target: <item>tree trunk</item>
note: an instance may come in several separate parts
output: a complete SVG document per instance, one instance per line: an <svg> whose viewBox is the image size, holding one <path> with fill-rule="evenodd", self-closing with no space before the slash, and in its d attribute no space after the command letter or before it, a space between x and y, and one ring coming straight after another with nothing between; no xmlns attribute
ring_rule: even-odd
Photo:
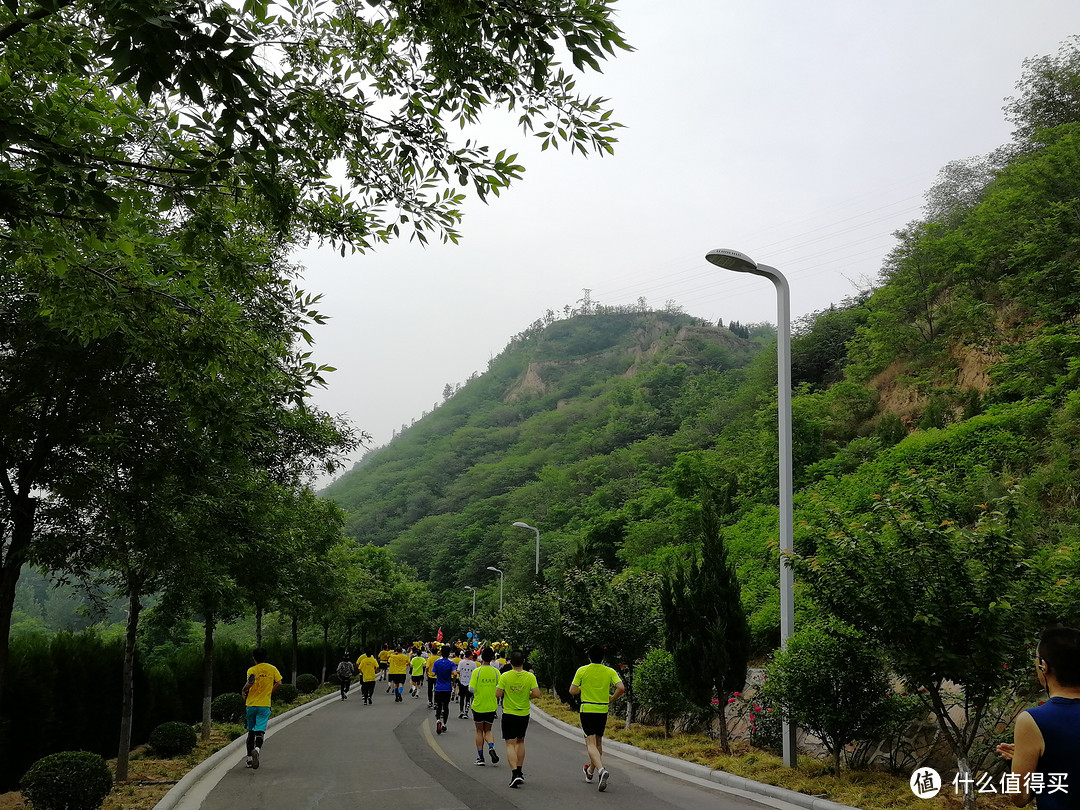
<svg viewBox="0 0 1080 810"><path fill-rule="evenodd" d="M966 756L957 758L959 780L964 789L963 800L964 810L975 810L977 796L974 787L974 782L972 777L968 760Z"/></svg>
<svg viewBox="0 0 1080 810"><path fill-rule="evenodd" d="M141 588L138 580L129 581L128 608L123 666L122 706L119 747L118 751L115 781L122 782L127 780L133 721L133 688L134 662L139 614L142 607L139 599Z"/></svg>
<svg viewBox="0 0 1080 810"><path fill-rule="evenodd" d="M291 683L295 686L298 673L298 617L296 613L292 614L291 630Z"/></svg>
<svg viewBox="0 0 1080 810"><path fill-rule="evenodd" d="M216 621L213 612L208 612L205 617L204 624L203 673L202 725L201 736L204 741L210 740L211 731L211 706L213 694L214 632Z"/></svg>
<svg viewBox="0 0 1080 810"><path fill-rule="evenodd" d="M329 625L329 621L323 620L323 639L322 664L321 683L325 683L327 678L327 663L328 647Z"/></svg>
<svg viewBox="0 0 1080 810"><path fill-rule="evenodd" d="M837 744L832 752L834 772L835 776L839 777L841 770L841 747Z"/></svg>
<svg viewBox="0 0 1080 810"><path fill-rule="evenodd" d="M261 605L256 605L256 647L262 647L263 627L263 609Z"/></svg>
<svg viewBox="0 0 1080 810"><path fill-rule="evenodd" d="M726 705L719 707L717 712L718 722L719 739L722 752L726 755L731 755L730 742L730 738L726 714Z"/></svg>
<svg viewBox="0 0 1080 810"><path fill-rule="evenodd" d="M16 493L5 476L3 489L8 501L11 522L10 542L6 542L5 531L0 526L0 595L0 698L2 693L9 656L9 636L17 583L21 574L21 569L26 560L34 530L37 499Z"/></svg>

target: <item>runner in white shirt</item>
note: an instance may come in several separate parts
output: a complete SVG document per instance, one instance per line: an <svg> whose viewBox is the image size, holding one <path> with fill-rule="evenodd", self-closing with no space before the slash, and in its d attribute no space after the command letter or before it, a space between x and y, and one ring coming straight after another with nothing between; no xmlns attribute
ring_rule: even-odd
<svg viewBox="0 0 1080 810"><path fill-rule="evenodd" d="M467 719L472 696L470 685L471 675L478 666L475 660L475 652L469 651L461 660L458 665L459 704L460 708L459 719Z"/></svg>

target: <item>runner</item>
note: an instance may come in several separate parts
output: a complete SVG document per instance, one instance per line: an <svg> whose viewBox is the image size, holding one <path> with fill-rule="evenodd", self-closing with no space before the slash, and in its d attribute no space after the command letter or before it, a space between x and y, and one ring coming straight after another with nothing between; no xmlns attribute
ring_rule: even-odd
<svg viewBox="0 0 1080 810"><path fill-rule="evenodd" d="M428 709L435 709L433 692L436 680L434 669L435 664L441 657L436 650L436 646L428 645L429 651L426 667L428 694Z"/></svg>
<svg viewBox="0 0 1080 810"><path fill-rule="evenodd" d="M450 660L454 664L455 669L452 675L452 682L451 703L455 700L458 694L458 679L459 675L458 668L462 659L460 653L457 649L452 648L452 654Z"/></svg>
<svg viewBox="0 0 1080 810"><path fill-rule="evenodd" d="M474 670L470 679L470 688L473 694L472 709L476 732L477 759L475 765L484 766L483 746L486 741L488 747L488 753L493 765L500 761L494 747L493 724L495 718L496 700L495 694L500 674L491 664L495 653L489 648L485 648L481 654L482 664Z"/></svg>
<svg viewBox="0 0 1080 810"><path fill-rule="evenodd" d="M336 673L339 679L341 700L347 700L348 694L351 684L351 680L355 672L349 653L346 651L343 655L342 659L337 666Z"/></svg>
<svg viewBox="0 0 1080 810"><path fill-rule="evenodd" d="M242 690L246 705L247 751L246 766L256 770L260 767L261 755L266 729L271 713L271 695L281 686L282 678L278 669L272 665L265 662L267 654L265 648L260 647L253 650L252 657L254 665L247 670L247 680Z"/></svg>
<svg viewBox="0 0 1080 810"><path fill-rule="evenodd" d="M389 657L388 666L389 677L395 696L395 702L403 702L402 694L410 661L408 654L405 652L405 648L401 647L393 652Z"/></svg>
<svg viewBox="0 0 1080 810"><path fill-rule="evenodd" d="M458 679L459 709L459 719L467 719L471 700L470 679L477 666L473 652L467 652L458 665L457 673Z"/></svg>
<svg viewBox="0 0 1080 810"><path fill-rule="evenodd" d="M509 786L515 789L524 783L522 766L525 756L525 745L524 740L529 722L530 698L539 697L541 693L534 674L524 670L525 657L522 651L514 650L510 658L511 669L501 674L496 691L496 698L503 698L502 733L506 748L506 756L512 771Z"/></svg>
<svg viewBox="0 0 1080 810"><path fill-rule="evenodd" d="M420 650L417 650L410 662L411 672L411 684L410 693L413 697L418 699L422 683L426 663L426 659L422 656Z"/></svg>
<svg viewBox="0 0 1080 810"><path fill-rule="evenodd" d="M602 755L602 742L607 720L610 702L619 698L625 691L625 686L615 670L603 664L603 647L594 644L588 651L589 664L578 668L569 689L570 695L581 695L579 714L581 727L585 736L589 763L582 767L586 781L591 783L596 776L598 792L605 792L610 774L603 766ZM609 692L614 685L614 693Z"/></svg>
<svg viewBox="0 0 1080 810"><path fill-rule="evenodd" d="M374 654L374 650L369 648L366 654L362 655L357 662L357 667L362 677L361 692L364 704L371 705L379 664L378 660Z"/></svg>
<svg viewBox="0 0 1080 810"><path fill-rule="evenodd" d="M441 656L434 666L436 681L434 689L436 724L436 731L438 735L445 731L449 713L449 707L452 690L452 675L456 667L450 660L451 646L444 645L441 652Z"/></svg>
<svg viewBox="0 0 1080 810"><path fill-rule="evenodd" d="M381 681L388 680L388 663L391 652L388 644L384 643L383 648L378 654L379 666L380 671L378 680ZM391 691L388 684L387 692Z"/></svg>

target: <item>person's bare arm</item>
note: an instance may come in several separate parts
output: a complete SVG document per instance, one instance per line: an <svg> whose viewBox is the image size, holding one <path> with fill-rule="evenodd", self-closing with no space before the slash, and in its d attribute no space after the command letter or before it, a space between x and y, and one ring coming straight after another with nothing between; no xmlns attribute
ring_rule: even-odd
<svg viewBox="0 0 1080 810"><path fill-rule="evenodd" d="M569 694L575 696L581 694L581 687L575 684L571 684L569 688Z"/></svg>
<svg viewBox="0 0 1080 810"><path fill-rule="evenodd" d="M626 690L625 684L621 681L618 681L615 686L615 690L611 698L611 701L615 701L624 694L625 694Z"/></svg>
<svg viewBox="0 0 1080 810"><path fill-rule="evenodd" d="M497 699L502 699L505 693L502 688L497 687L496 690L495 694Z"/></svg>
<svg viewBox="0 0 1080 810"><path fill-rule="evenodd" d="M539 686L530 689L530 698L537 698L541 696L542 692Z"/></svg>
<svg viewBox="0 0 1080 810"><path fill-rule="evenodd" d="M1036 723L1029 713L1023 712L1017 718L1014 730L1014 743L998 745L997 752L1005 758L1012 760L1011 772L1019 776L1021 789L1019 793L1008 794L1010 799L1015 806L1022 807L1028 804L1032 798L1026 787L1044 749L1044 740Z"/></svg>

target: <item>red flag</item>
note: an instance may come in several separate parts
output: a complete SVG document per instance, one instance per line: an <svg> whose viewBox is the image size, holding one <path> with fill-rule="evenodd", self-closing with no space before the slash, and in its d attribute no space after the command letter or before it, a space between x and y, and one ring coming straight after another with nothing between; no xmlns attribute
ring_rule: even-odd
<svg viewBox="0 0 1080 810"><path fill-rule="evenodd" d="M437 633L436 640L440 642L443 640L443 633L440 626Z"/></svg>

